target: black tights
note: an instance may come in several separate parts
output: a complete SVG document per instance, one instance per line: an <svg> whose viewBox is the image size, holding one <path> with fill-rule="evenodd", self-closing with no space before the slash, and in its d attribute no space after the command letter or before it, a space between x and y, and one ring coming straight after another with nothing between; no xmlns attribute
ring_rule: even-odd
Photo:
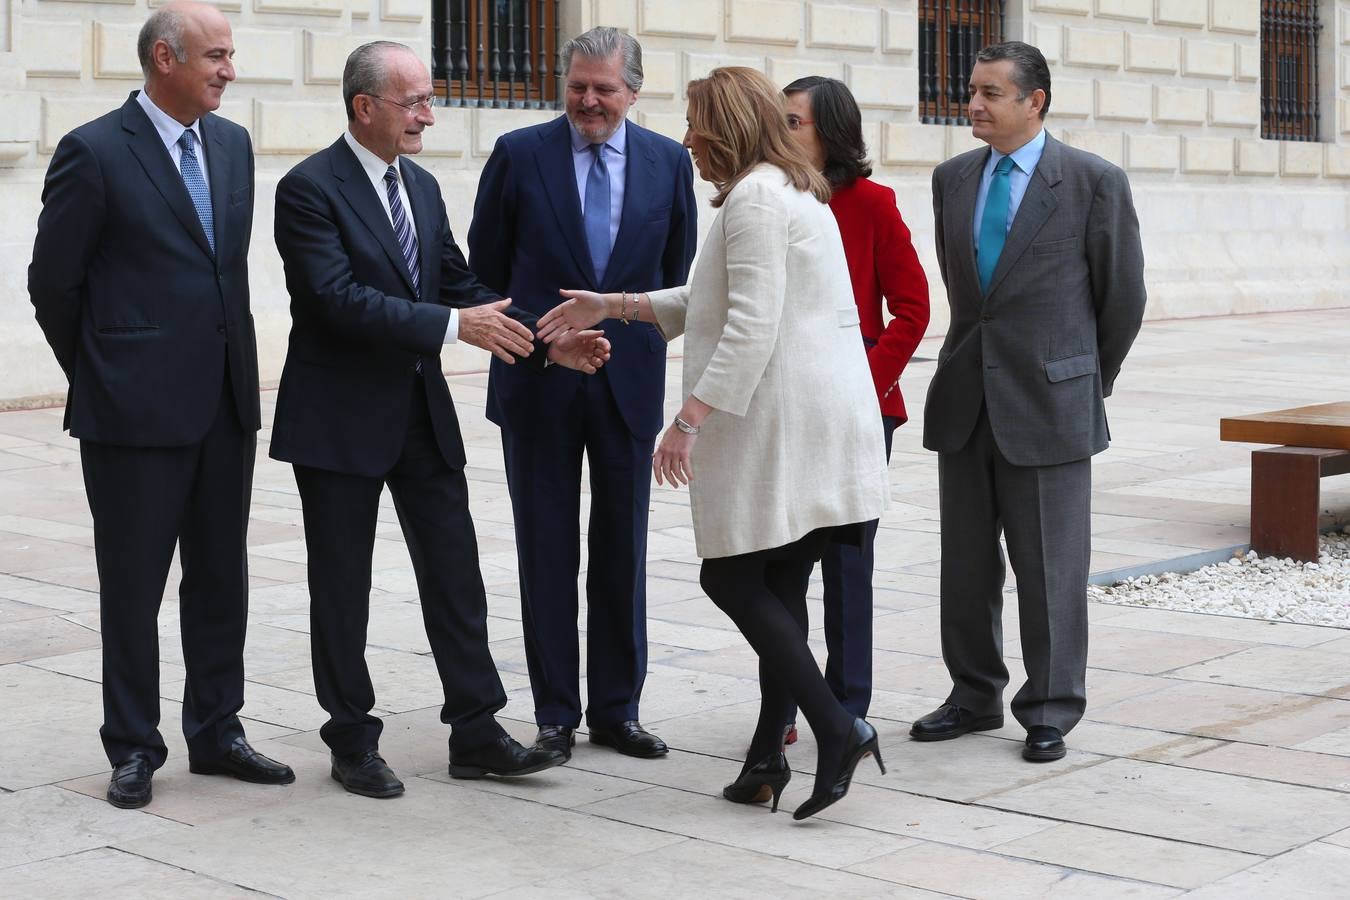
<svg viewBox="0 0 1350 900"><path fill-rule="evenodd" d="M751 766L781 751L784 728L793 715L794 705L802 710L818 744L817 790L833 779L842 758L844 745L854 719L835 698L813 657L806 638L806 594L809 577L828 540L829 529L819 529L784 547L734 556L704 559L699 580L705 592L732 620L759 656L761 708L745 765Z"/></svg>

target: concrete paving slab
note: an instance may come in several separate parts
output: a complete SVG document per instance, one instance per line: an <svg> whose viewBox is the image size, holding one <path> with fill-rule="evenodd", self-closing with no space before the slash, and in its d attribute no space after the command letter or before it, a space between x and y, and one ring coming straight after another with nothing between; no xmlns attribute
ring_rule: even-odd
<svg viewBox="0 0 1350 900"><path fill-rule="evenodd" d="M48 900L85 900L92 896L114 900L173 900L189 897L205 900L236 900L240 898L265 896L234 885L114 849L99 848L0 870L0 895L11 897L42 897Z"/></svg>
<svg viewBox="0 0 1350 900"><path fill-rule="evenodd" d="M1342 793L1120 758L1094 766L1068 771L1058 777L983 798L984 804L1014 811L1243 852L1274 855L1338 831L1338 823L1350 815L1350 797Z"/></svg>
<svg viewBox="0 0 1350 900"><path fill-rule="evenodd" d="M1039 900L1043 898L1071 898L1090 897L1111 900L1115 898L1166 898L1180 896L1180 891L1162 886L1095 875L1051 865L932 843L922 843L871 861L854 866L850 870L934 891L983 900Z"/></svg>
<svg viewBox="0 0 1350 900"><path fill-rule="evenodd" d="M1161 884L1183 889L1197 888L1262 862L1262 856L1145 836L1118 830L1066 823L998 846L993 850L1003 855L1017 857L1139 881Z"/></svg>
<svg viewBox="0 0 1350 900"><path fill-rule="evenodd" d="M1266 900L1273 897L1297 897L1301 900L1338 900L1350 894L1350 848L1323 843L1313 843L1210 884L1187 895L1196 900Z"/></svg>

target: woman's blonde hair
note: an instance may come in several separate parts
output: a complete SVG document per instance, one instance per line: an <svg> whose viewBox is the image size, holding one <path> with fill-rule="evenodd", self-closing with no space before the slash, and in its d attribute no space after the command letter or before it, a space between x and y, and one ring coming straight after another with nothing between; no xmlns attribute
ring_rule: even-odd
<svg viewBox="0 0 1350 900"><path fill-rule="evenodd" d="M820 202L827 202L831 195L830 183L814 167L788 130L784 96L762 73L747 67L722 67L714 69L704 78L691 81L688 86L690 129L707 142L702 155L710 179L719 190L712 200L713 207L720 207L736 184L758 163L767 162L783 170L790 184L798 190L811 192Z"/></svg>

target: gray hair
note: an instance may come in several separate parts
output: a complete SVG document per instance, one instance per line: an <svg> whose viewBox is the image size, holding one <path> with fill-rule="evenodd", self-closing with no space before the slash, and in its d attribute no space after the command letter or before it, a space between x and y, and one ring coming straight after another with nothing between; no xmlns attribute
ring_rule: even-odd
<svg viewBox="0 0 1350 900"><path fill-rule="evenodd" d="M1007 41L987 46L976 54L976 62L991 62L1011 60L1013 65L1010 79L1019 91L1018 100L1023 100L1038 88L1045 92L1045 101L1038 115L1043 120L1050 106L1051 94L1051 75L1046 61L1040 50L1034 46L1020 41Z"/></svg>
<svg viewBox="0 0 1350 900"><path fill-rule="evenodd" d="M622 77L628 88L635 92L640 92L644 80L641 46L633 36L614 27L598 26L567 41L560 52L564 76L569 72L573 55L578 54L587 58L607 60L617 53L622 56Z"/></svg>
<svg viewBox="0 0 1350 900"><path fill-rule="evenodd" d="M342 78L342 92L348 120L355 120L353 101L358 94L377 96L383 90L387 74L385 58L388 53L397 50L412 52L408 45L386 40L376 40L362 45L352 51L346 61Z"/></svg>
<svg viewBox="0 0 1350 900"><path fill-rule="evenodd" d="M179 64L186 63L186 52L184 40L184 33L186 18L181 9L173 7L167 7L158 10L150 15L140 30L137 41L137 52L140 65L147 80L151 77L154 65L153 56L153 49L156 43L162 40L167 44Z"/></svg>

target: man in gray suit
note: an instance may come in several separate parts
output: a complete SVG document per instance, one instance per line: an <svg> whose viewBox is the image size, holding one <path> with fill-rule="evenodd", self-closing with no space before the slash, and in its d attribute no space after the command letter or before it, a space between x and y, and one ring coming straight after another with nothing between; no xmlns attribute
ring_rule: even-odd
<svg viewBox="0 0 1350 900"><path fill-rule="evenodd" d="M1108 447L1104 402L1141 324L1145 301L1142 249L1128 182L1122 170L1094 155L1067 147L1045 133L1042 122L1050 104L1050 74L1040 50L1020 42L1005 42L981 50L971 75L969 108L974 135L991 146L960 155L936 168L933 178L937 254L951 309L951 322L926 402L924 446L938 452L942 535L941 632L943 655L954 684L945 704L912 725L911 737L930 742L1003 726L1002 692L1010 677L1002 658L1001 613L1005 566L998 539L1003 532L1016 576L1025 682L1011 701L1012 713L1028 731L1023 757L1034 762L1059 759L1066 753L1063 737L1084 714L1087 646L1086 584L1090 553L1091 456Z"/></svg>

